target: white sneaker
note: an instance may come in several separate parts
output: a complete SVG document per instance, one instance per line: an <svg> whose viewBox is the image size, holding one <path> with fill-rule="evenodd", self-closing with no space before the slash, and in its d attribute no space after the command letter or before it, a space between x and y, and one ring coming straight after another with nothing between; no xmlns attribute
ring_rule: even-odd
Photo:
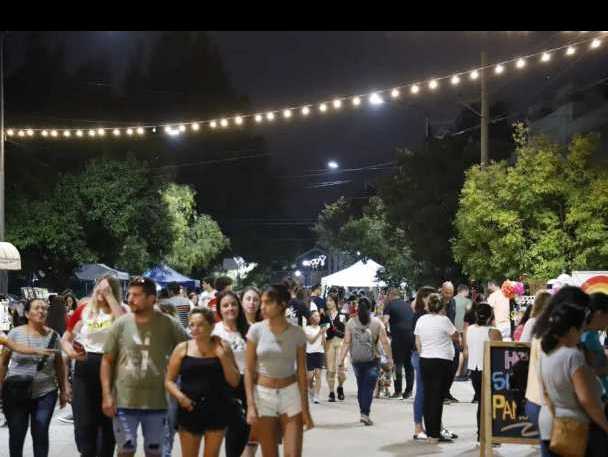
<svg viewBox="0 0 608 457"><path fill-rule="evenodd" d="M313 403L316 404L320 404L319 398L317 396L313 396Z"/></svg>
<svg viewBox="0 0 608 457"><path fill-rule="evenodd" d="M425 441L429 438L428 437L425 432L421 432L417 434L415 434L413 435L413 439L417 441Z"/></svg>

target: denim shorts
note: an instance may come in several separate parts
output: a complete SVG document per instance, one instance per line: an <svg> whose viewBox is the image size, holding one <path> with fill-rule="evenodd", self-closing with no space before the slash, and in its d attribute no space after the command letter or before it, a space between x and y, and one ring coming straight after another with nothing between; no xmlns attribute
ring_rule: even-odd
<svg viewBox="0 0 608 457"><path fill-rule="evenodd" d="M156 455L160 456L162 453L162 442L165 424L167 420L167 410L153 410L129 409L119 408L116 415L113 420L113 426L118 453L135 453L137 449L137 442L138 428L141 423L144 440L144 448L146 455Z"/></svg>
<svg viewBox="0 0 608 457"><path fill-rule="evenodd" d="M259 417L278 417L285 414L289 417L293 417L302 412L301 396L298 383L294 383L286 387L279 389L268 388L258 385L254 386L254 399Z"/></svg>

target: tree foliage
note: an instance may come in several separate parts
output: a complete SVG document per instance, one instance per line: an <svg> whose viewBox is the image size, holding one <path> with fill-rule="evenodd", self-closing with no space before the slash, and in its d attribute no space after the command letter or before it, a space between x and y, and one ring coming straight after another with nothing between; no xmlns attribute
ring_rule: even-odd
<svg viewBox="0 0 608 457"><path fill-rule="evenodd" d="M566 151L543 138L532 138L528 142L523 125L516 128L517 160L511 167L504 161L493 163L482 169L476 165L467 172L454 224L456 235L452 242L454 256L466 272L478 279L513 277L521 273L527 273L534 277L546 279L573 269L603 269L608 262L608 169L595 161L594 156L599 144L598 137L591 135L574 137Z"/></svg>

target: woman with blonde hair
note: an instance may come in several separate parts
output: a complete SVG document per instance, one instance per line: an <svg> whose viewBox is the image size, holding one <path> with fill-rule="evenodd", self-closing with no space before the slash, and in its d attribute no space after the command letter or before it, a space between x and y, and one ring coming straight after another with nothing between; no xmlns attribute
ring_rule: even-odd
<svg viewBox="0 0 608 457"><path fill-rule="evenodd" d="M532 310L529 319L525 323L524 327L519 340L520 342L531 343L532 341L532 331L536 322L537 318L544 310L547 304L550 300L552 296L548 290L542 289L536 293L534 302L532 306Z"/></svg>
<svg viewBox="0 0 608 457"><path fill-rule="evenodd" d="M127 312L128 308L122 305L122 290L119 280L111 275L103 275L97 279L91 298L82 311L80 319L72 329L65 332L62 339L62 345L69 358L76 361L72 385L73 391L72 407L74 418L74 430L77 447L82 457L111 457L114 452L115 442L111 419L103 415L100 376L100 369L104 344L114 320ZM99 432L102 436L97 447Z"/></svg>

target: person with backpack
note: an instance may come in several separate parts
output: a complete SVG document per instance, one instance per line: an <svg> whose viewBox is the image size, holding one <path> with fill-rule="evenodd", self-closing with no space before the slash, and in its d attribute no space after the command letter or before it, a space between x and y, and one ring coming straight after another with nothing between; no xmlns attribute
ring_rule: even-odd
<svg viewBox="0 0 608 457"><path fill-rule="evenodd" d="M362 296L358 301L357 315L348 321L346 325L345 336L340 356L340 368L343 367L346 356L350 350L352 365L356 376L358 391L358 400L361 416L360 421L367 426L373 425L373 421L369 418L374 391L379 375L379 366L380 358L377 347L380 340L387 357L387 365L392 368L393 362L391 349L384 325L381 320L370 315L371 311L371 304L368 298Z"/></svg>

